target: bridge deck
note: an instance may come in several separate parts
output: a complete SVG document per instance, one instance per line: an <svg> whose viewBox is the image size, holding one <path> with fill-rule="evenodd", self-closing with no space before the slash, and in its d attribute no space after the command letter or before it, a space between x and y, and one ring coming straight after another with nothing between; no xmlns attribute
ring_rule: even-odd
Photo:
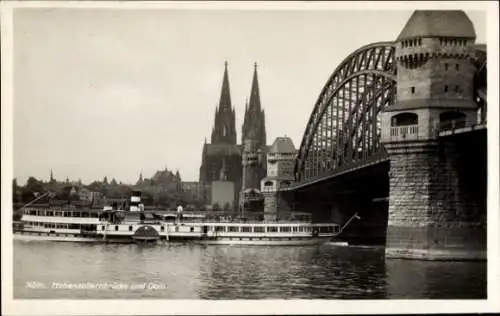
<svg viewBox="0 0 500 316"><path fill-rule="evenodd" d="M486 129L487 127L486 123L480 123L482 124L478 124L470 126L464 126L466 127L452 129L439 132L439 137L444 137L471 132L474 131Z"/></svg>

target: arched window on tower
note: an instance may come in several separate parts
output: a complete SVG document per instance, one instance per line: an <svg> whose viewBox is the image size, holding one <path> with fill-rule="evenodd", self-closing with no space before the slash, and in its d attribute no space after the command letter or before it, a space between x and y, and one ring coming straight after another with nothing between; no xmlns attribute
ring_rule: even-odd
<svg viewBox="0 0 500 316"><path fill-rule="evenodd" d="M408 139L410 138L417 139L419 135L418 128L418 115L414 113L404 112L392 116L391 121L391 125L390 134L391 138L400 139Z"/></svg>
<svg viewBox="0 0 500 316"><path fill-rule="evenodd" d="M391 119L391 126L400 126L417 125L418 123L418 116L417 114L404 112L393 116Z"/></svg>

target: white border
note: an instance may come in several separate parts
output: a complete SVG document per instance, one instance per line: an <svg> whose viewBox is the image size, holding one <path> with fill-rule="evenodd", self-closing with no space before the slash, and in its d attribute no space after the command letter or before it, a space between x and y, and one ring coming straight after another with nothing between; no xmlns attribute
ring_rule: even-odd
<svg viewBox="0 0 500 316"><path fill-rule="evenodd" d="M2 209L1 214L2 236L2 315L35 315L40 314L63 315L132 313L137 314L277 314L389 313L468 313L500 311L500 304L497 300L500 296L500 260L499 228L500 224L498 209L499 203L498 136L499 103L498 54L498 4L494 2L310 2L139 2L134 1L126 2L38 2L34 1L29 3L15 2L1 3L1 64L2 93L1 97L2 173ZM172 8L181 9L224 9L255 10L260 9L275 10L388 10L441 9L454 9L487 11L488 84L491 88L488 92L488 183L488 300L351 300L345 301L331 300L278 300L212 301L188 300L13 300L12 220L11 185L13 177L12 158L13 141L12 137L13 113L12 81L13 77L12 30L13 26L12 9L18 7L97 8L146 9Z"/></svg>

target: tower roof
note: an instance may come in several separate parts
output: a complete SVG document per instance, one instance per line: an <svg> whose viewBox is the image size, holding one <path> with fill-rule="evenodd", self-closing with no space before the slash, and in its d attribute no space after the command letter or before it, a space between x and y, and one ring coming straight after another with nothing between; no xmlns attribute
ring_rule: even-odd
<svg viewBox="0 0 500 316"><path fill-rule="evenodd" d="M271 153L295 153L296 151L295 147L291 138L284 136L286 137L277 137L273 143L269 151Z"/></svg>
<svg viewBox="0 0 500 316"><path fill-rule="evenodd" d="M398 37L397 41L418 37L448 37L471 38L475 38L476 36L473 24L465 12L458 10L415 10Z"/></svg>
<svg viewBox="0 0 500 316"><path fill-rule="evenodd" d="M249 109L250 111L255 110L260 110L261 106L260 102L260 98L258 80L257 67L257 63L255 63L254 66L254 71L252 84L250 98L249 105Z"/></svg>
<svg viewBox="0 0 500 316"><path fill-rule="evenodd" d="M219 103L219 109L221 109L225 108L230 110L231 108L231 101L229 85L228 73L227 68L228 63L229 62L225 61L225 66L222 85L220 98Z"/></svg>
<svg viewBox="0 0 500 316"><path fill-rule="evenodd" d="M244 119L242 129L242 144L245 140L252 139L258 142L257 147L265 146L266 142L265 117L264 112L261 108L259 87L258 80L257 69L257 65L255 62L250 98L248 108L246 105L245 110Z"/></svg>
<svg viewBox="0 0 500 316"><path fill-rule="evenodd" d="M225 60L225 65L223 79L219 104L215 111L214 125L212 130L211 143L236 143L235 114L234 110L231 104L230 92L228 74L227 65L229 64Z"/></svg>

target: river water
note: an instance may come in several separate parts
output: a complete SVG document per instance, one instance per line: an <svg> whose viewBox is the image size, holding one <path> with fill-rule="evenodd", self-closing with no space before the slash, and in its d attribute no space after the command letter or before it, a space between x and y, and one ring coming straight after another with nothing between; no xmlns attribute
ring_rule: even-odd
<svg viewBox="0 0 500 316"><path fill-rule="evenodd" d="M486 298L486 262L439 262L385 259L383 248L363 247L339 247L330 245L295 247L208 246L190 244L171 244L151 246L108 244L98 244L14 241L14 298L97 299L139 298L180 299L389 299L393 298L428 299L475 299Z"/></svg>

